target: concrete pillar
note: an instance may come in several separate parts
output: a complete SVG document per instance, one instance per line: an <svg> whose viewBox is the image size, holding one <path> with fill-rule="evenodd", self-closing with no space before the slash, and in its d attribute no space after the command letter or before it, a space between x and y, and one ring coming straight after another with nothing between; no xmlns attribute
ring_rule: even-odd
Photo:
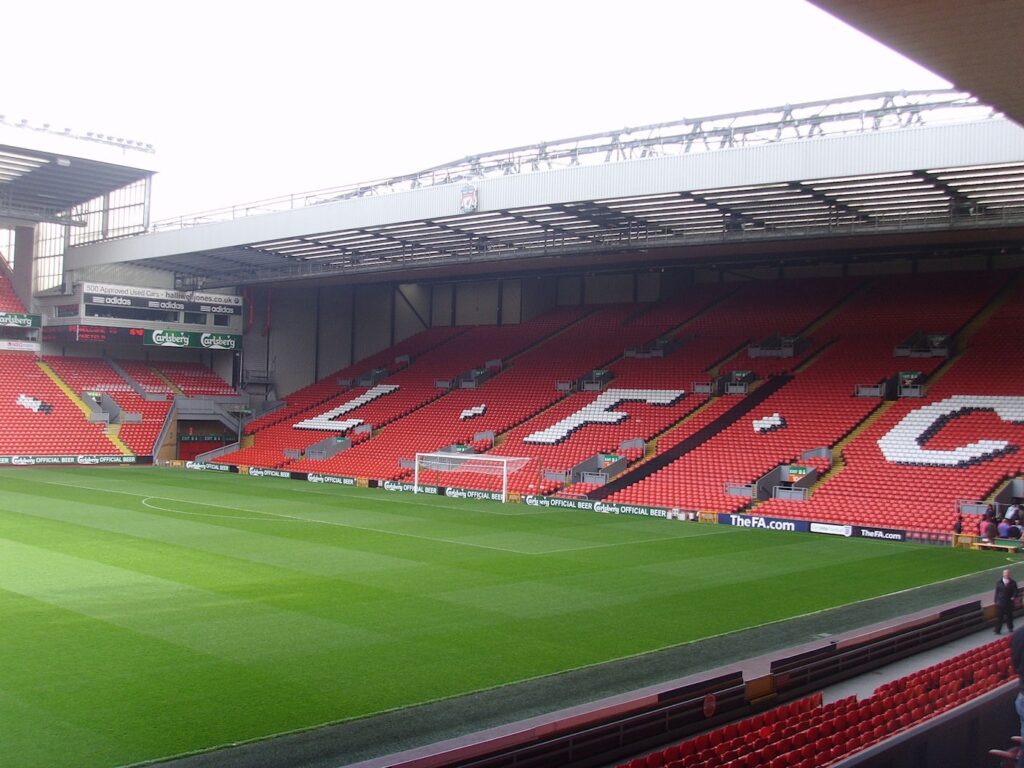
<svg viewBox="0 0 1024 768"><path fill-rule="evenodd" d="M15 229L13 284L14 291L26 308L31 312L32 308L31 304L33 288L34 232L34 227L21 226Z"/></svg>

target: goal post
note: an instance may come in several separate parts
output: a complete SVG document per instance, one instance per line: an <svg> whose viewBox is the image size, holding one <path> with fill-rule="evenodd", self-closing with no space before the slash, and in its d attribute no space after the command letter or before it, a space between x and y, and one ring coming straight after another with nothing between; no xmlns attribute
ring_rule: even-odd
<svg viewBox="0 0 1024 768"><path fill-rule="evenodd" d="M426 470L440 473L471 473L501 478L501 502L507 501L509 477L530 462L531 458L460 453L427 452L415 454L413 491L418 494L421 486L421 478Z"/></svg>

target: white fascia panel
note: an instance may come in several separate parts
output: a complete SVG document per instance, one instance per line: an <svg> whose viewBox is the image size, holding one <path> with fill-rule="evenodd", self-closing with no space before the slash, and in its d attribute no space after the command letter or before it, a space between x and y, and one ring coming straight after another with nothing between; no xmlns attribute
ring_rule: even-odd
<svg viewBox="0 0 1024 768"><path fill-rule="evenodd" d="M926 169L984 165L1024 161L1024 129L1009 121L995 118L978 122L829 137L549 171L476 181L479 205L475 214L563 203L819 179ZM299 209L145 235L69 249L66 259L67 269L197 252L322 233L458 216L464 181L400 193L345 200Z"/></svg>

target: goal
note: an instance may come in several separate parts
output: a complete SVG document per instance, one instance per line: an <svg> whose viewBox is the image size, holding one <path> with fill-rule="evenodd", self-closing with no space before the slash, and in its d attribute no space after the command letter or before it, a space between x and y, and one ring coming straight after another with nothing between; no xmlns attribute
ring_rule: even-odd
<svg viewBox="0 0 1024 768"><path fill-rule="evenodd" d="M470 473L501 478L501 500L506 502L509 477L527 464L532 459L519 457L495 456L476 454L444 453L417 453L415 457L414 480L414 492L419 493L422 480L427 472L435 472L441 475L448 473Z"/></svg>

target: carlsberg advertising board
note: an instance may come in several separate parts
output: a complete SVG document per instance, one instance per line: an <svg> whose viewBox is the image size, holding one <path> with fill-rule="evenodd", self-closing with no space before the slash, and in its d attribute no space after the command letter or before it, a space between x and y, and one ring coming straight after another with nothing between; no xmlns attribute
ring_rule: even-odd
<svg viewBox="0 0 1024 768"><path fill-rule="evenodd" d="M0 326L20 328L37 328L41 326L41 316L23 313L0 311Z"/></svg>
<svg viewBox="0 0 1024 768"><path fill-rule="evenodd" d="M193 349L232 350L241 349L241 336L233 334L186 331L161 329L162 330L146 330L144 338L144 345Z"/></svg>

